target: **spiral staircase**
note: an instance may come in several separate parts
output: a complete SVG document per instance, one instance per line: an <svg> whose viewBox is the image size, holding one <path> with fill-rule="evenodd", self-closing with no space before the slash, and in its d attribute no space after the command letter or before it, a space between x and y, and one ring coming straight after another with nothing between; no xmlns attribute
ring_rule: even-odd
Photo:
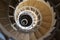
<svg viewBox="0 0 60 40"><path fill-rule="evenodd" d="M3 33L6 37L6 39L4 40L9 40L9 38L13 38L13 40L59 40L59 34L60 36L59 32L60 33L59 29L60 31L59 27L60 29L60 24L59 26L60 22L60 13L59 15L60 11L59 13L60 9L60 1L58 0L59 1L55 0L1 0L0 3L1 7L0 5L0 26L1 24L0 28ZM57 35L58 33L58 37Z"/></svg>

